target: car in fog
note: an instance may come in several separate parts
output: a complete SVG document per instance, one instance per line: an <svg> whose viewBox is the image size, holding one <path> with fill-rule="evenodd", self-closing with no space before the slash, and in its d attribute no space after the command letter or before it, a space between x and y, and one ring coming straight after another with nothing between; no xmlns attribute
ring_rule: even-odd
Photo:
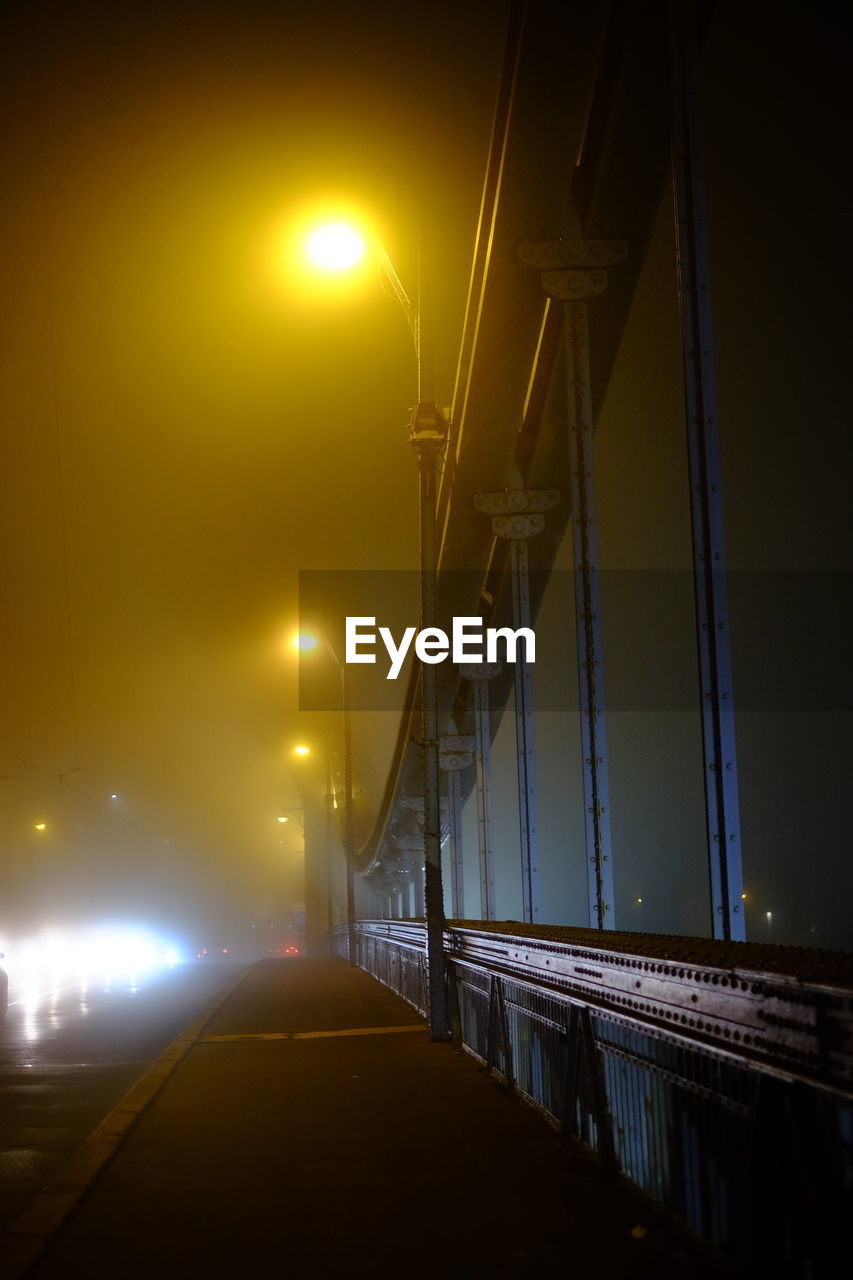
<svg viewBox="0 0 853 1280"><path fill-rule="evenodd" d="M4 968L0 964L0 1019L5 1018L8 1005L8 977ZM4 953L0 952L0 960L4 959Z"/></svg>
<svg viewBox="0 0 853 1280"><path fill-rule="evenodd" d="M197 959L202 960L228 960L233 959L233 948L224 944L223 946L203 946L197 953Z"/></svg>

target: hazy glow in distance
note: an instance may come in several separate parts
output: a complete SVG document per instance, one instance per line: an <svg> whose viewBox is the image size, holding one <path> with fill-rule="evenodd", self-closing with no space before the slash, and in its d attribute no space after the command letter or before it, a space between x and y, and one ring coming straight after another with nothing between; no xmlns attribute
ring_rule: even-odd
<svg viewBox="0 0 853 1280"><path fill-rule="evenodd" d="M102 927L64 932L49 930L40 936L6 944L4 966L8 970L11 981L33 995L70 983L133 981L162 967L172 967L184 960L180 949L169 940L137 927Z"/></svg>

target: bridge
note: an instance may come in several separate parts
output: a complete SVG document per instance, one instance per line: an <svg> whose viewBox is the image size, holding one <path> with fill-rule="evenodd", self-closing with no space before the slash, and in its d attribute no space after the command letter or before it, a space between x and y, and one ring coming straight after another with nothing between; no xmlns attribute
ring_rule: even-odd
<svg viewBox="0 0 853 1280"><path fill-rule="evenodd" d="M4 582L0 949L11 992L0 1052L0 1275L7 1277L252 1275L269 1271L487 1275L767 1276L811 1280L853 1275L850 914L849 399L848 57L843 8L695 0L498 0L497 4L61 5L8 6L2 262L16 300L4 332ZM314 182L348 170L388 236L374 298L341 314L288 271L290 240ZM336 630L353 614L391 629L489 630L497 650L404 664L399 679L340 659ZM330 643L301 664L299 710L279 640L297 567L314 556L325 571L301 578L302 609L324 612ZM504 19L507 37L489 147L479 125ZM415 339L420 387L405 437L407 329ZM415 233L397 167L418 171L422 238ZM467 226L470 173L483 161L482 207ZM308 955L291 955L301 921L302 827ZM298 723L301 755L285 770L281 747ZM136 930L150 909L168 936ZM420 528L420 565L405 533Z"/></svg>
<svg viewBox="0 0 853 1280"><path fill-rule="evenodd" d="M827 121L820 91L794 111L781 88L792 56L770 27L732 7L533 4L514 8L486 172L455 388L436 474L437 624L449 632L454 616L536 633L536 661L440 665L422 690L423 664L411 666L393 757L381 795L360 787L358 753L337 745L341 781L306 799L307 927L314 950L335 949L400 994L535 1107L730 1255L746 1274L832 1275L849 1245L853 985L843 777L850 695L838 605L850 559L836 516L847 495L825 459L839 456L837 386L824 376L833 342L833 309L811 281L779 275L797 229L816 225L815 205L833 189L817 146L795 191L781 176L793 127L817 137ZM345 858L328 859L329 816L335 807L353 820L342 828ZM820 466L803 431L816 414L821 422ZM819 473L826 489L805 507L804 486ZM353 687L343 715L375 704ZM419 715L433 698L436 730Z"/></svg>

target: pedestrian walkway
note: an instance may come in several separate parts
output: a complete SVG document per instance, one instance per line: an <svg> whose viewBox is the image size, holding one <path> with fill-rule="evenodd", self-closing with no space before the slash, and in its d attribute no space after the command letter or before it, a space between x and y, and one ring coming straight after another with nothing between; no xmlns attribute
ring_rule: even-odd
<svg viewBox="0 0 853 1280"><path fill-rule="evenodd" d="M446 1044L432 1044L420 1015L370 976L337 960L269 960L246 970L212 1016L190 1029L129 1101L101 1126L101 1140L115 1145L106 1161L82 1154L75 1166L85 1185L58 1187L19 1222L3 1276L34 1276L37 1280L232 1277L263 1275L548 1276L714 1277L720 1273L712 1259L623 1183L606 1179L584 1148L556 1137L545 1121L515 1100L469 1056ZM76 1205L57 1219L56 1206L72 1204Z"/></svg>

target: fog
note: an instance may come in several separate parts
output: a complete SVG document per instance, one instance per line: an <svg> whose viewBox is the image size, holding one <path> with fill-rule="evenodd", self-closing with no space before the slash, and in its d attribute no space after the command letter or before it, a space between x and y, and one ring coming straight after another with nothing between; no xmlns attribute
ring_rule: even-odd
<svg viewBox="0 0 853 1280"><path fill-rule="evenodd" d="M3 621L0 637L0 923L4 930L101 914L268 918L297 909L303 895L300 823L278 824L277 816L317 800L319 781L295 769L292 745L327 732L329 717L299 715L292 635L296 626L300 569L411 568L416 562L416 470L405 427L416 393L414 352L404 319L372 279L343 295L312 287L290 269L294 229L309 208L340 195L368 212L403 275L415 259L411 182L423 187L434 231L437 395L449 401L503 36L504 6L325 4L169 4L23 5L2 20L2 97L2 442L0 539ZM361 736L358 767L371 780L379 775L394 726Z"/></svg>

